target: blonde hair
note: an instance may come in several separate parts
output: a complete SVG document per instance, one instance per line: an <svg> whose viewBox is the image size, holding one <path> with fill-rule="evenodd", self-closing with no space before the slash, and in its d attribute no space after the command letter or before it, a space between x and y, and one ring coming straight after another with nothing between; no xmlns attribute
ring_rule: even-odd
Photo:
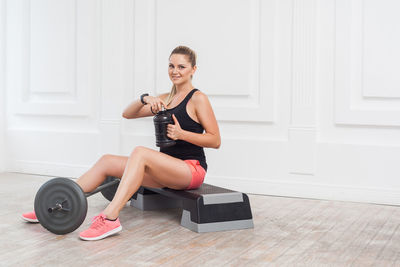
<svg viewBox="0 0 400 267"><path fill-rule="evenodd" d="M196 54L193 50L186 46L178 46L172 51L169 57L169 58L174 54L178 54L185 55L188 57L188 61L190 62L192 67L196 66ZM176 94L176 87L177 86L173 85L171 90L167 98L166 104L169 105L173 98Z"/></svg>

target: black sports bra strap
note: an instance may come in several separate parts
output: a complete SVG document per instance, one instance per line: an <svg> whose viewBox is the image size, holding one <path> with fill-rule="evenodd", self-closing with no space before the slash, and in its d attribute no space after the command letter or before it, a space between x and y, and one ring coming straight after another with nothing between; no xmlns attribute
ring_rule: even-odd
<svg viewBox="0 0 400 267"><path fill-rule="evenodd" d="M182 102L183 105L184 103L185 107L187 103L195 92L199 90L195 88L196 89L194 89L190 92L188 94Z"/></svg>

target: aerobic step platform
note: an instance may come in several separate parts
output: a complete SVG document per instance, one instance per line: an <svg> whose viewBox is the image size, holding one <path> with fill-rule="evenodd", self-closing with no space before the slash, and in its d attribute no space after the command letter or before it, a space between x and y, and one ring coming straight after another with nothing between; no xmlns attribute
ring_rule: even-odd
<svg viewBox="0 0 400 267"><path fill-rule="evenodd" d="M131 206L144 210L152 210L172 208L182 208L181 225L193 231L201 233L206 232L245 229L254 227L253 222L249 199L246 194L207 184L203 184L200 188L193 190L175 190L167 188L155 188L141 187L131 199Z"/></svg>

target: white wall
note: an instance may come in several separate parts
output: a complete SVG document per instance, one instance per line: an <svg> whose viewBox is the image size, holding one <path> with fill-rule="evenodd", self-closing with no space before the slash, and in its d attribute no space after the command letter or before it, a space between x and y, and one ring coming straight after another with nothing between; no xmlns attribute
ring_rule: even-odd
<svg viewBox="0 0 400 267"><path fill-rule="evenodd" d="M396 164L400 154L400 83L397 73L400 21L394 12L400 5L397 1L357 0L306 0L302 1L282 0L159 1L155 0L81 1L36 1L15 0L7 2L7 118L8 170L66 176L79 176L103 153L129 154L136 145L154 146L154 131L151 118L127 121L121 119L121 112L127 104L144 92L155 94L168 91L171 85L167 75L168 54L176 46L184 43L198 52L198 69L194 81L195 85L209 95L219 121L223 141L220 150L205 150L210 164L206 182L250 193L400 204L400 172Z"/></svg>
<svg viewBox="0 0 400 267"><path fill-rule="evenodd" d="M5 6L6 0L0 0L0 172L3 172L5 169L5 161L6 151L5 134L6 130L5 113L5 78L4 80L5 72L5 13Z"/></svg>

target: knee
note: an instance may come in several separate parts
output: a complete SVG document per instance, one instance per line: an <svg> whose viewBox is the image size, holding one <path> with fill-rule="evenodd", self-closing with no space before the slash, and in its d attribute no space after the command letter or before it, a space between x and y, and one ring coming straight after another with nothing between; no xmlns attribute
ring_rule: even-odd
<svg viewBox="0 0 400 267"><path fill-rule="evenodd" d="M101 156L97 163L101 165L105 165L111 161L112 159L112 155L108 154L105 154Z"/></svg>
<svg viewBox="0 0 400 267"><path fill-rule="evenodd" d="M148 150L148 148L142 146L139 146L135 147L133 151L131 153L131 157L143 157L146 153Z"/></svg>

